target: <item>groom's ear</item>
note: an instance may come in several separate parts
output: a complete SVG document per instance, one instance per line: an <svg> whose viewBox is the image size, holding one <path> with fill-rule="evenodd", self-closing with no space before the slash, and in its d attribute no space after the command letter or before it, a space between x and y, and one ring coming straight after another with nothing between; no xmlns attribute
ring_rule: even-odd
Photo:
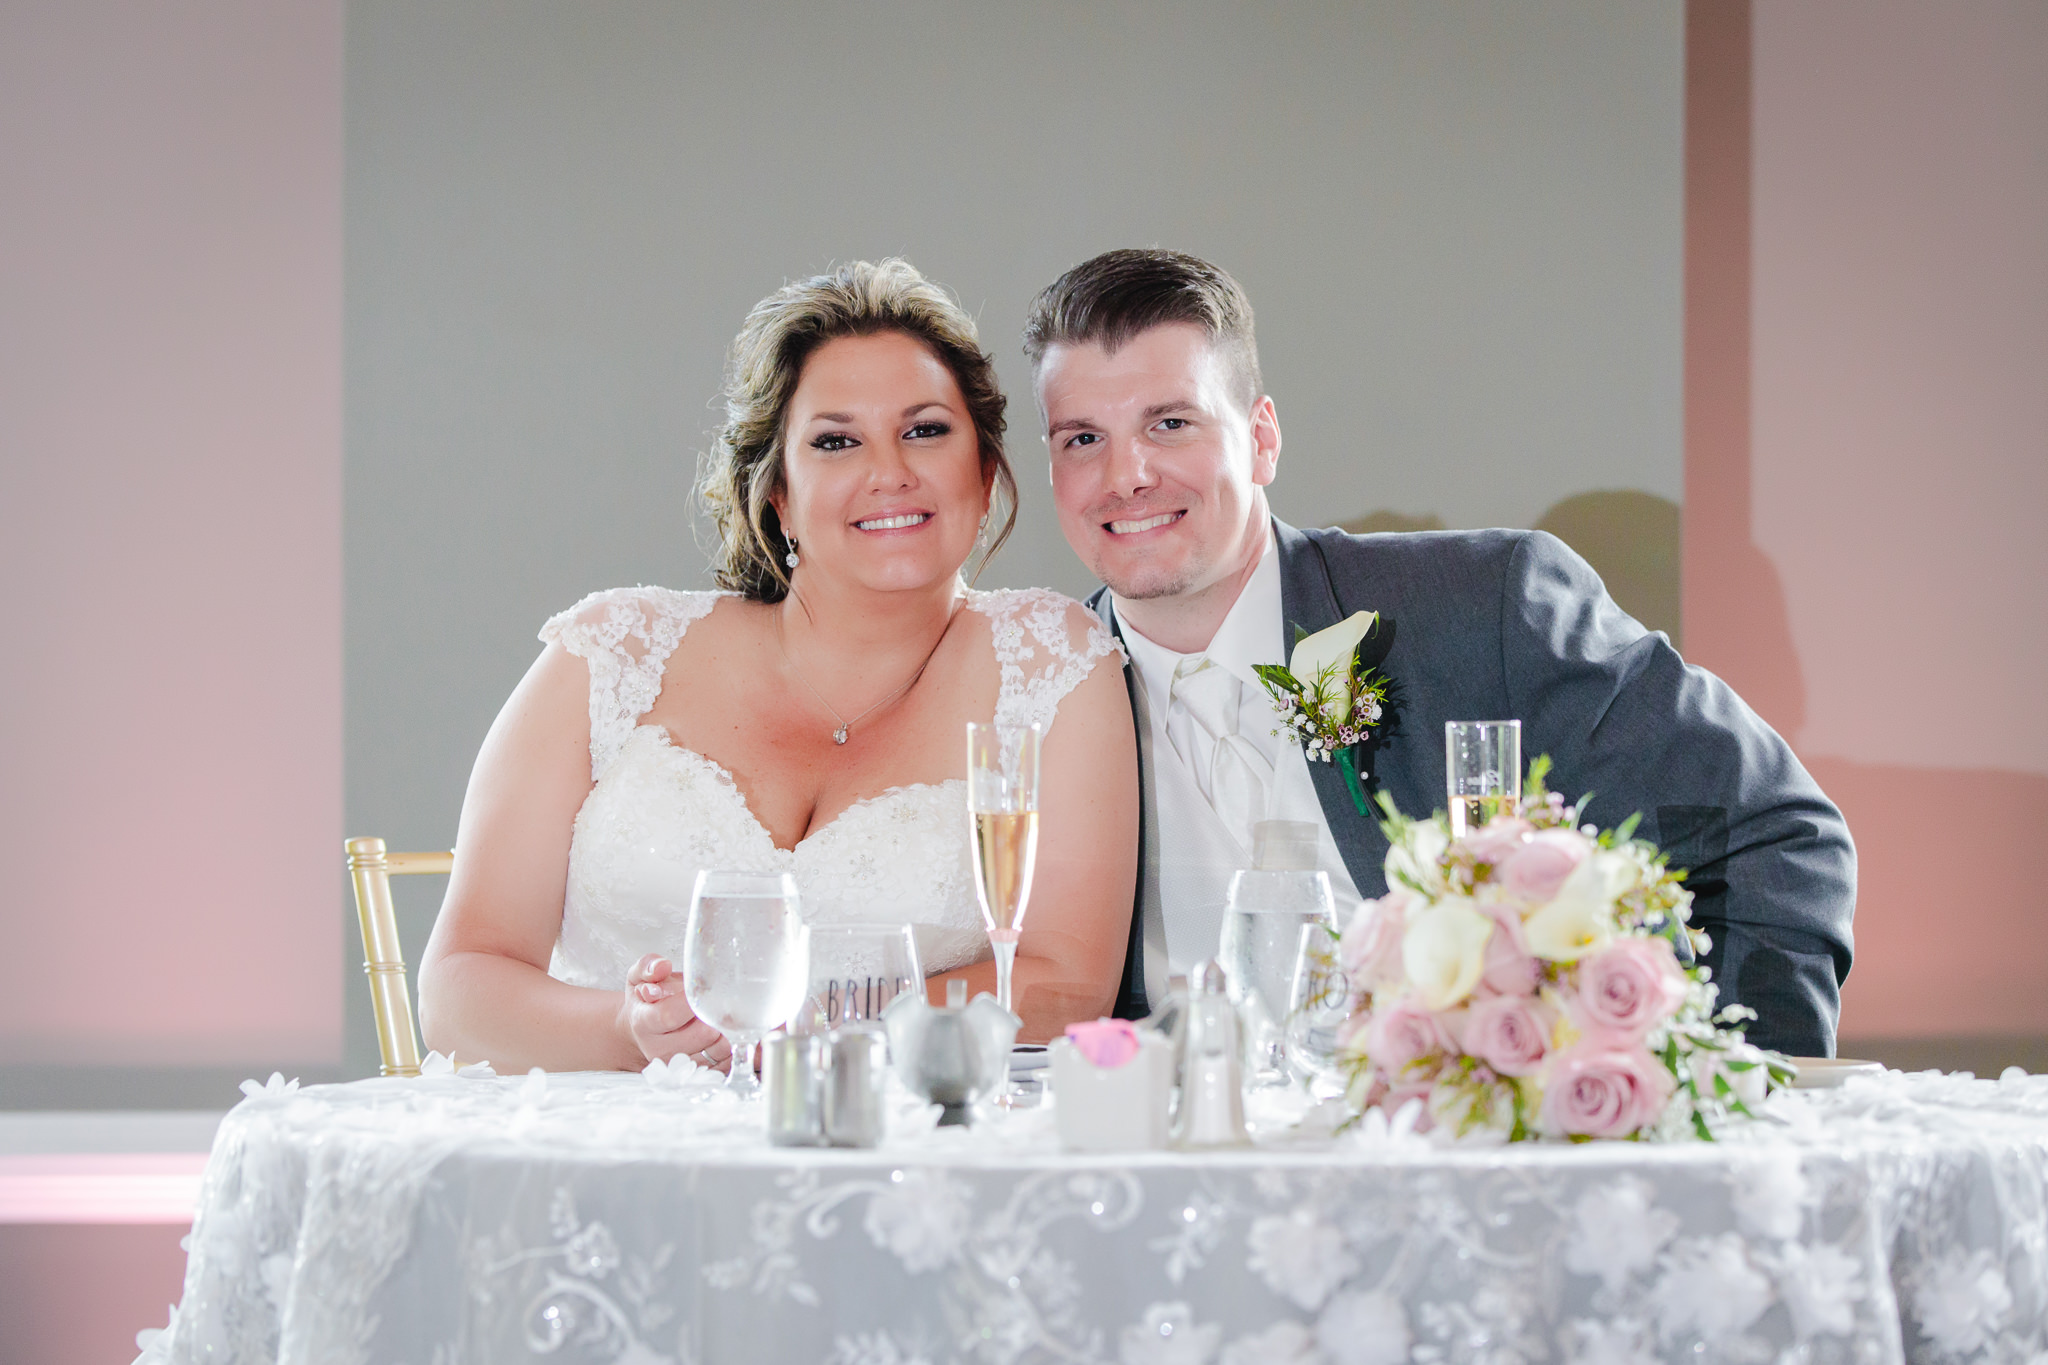
<svg viewBox="0 0 2048 1365"><path fill-rule="evenodd" d="M1276 406L1269 395L1261 395L1252 408L1250 416L1250 433L1253 447L1252 478L1255 485L1268 486L1277 475L1277 466L1282 444L1282 437Z"/></svg>

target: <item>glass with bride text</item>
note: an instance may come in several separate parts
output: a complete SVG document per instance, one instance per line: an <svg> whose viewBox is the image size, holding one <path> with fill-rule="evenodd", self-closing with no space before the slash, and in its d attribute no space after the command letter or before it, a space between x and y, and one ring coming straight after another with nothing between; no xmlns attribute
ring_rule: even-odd
<svg viewBox="0 0 2048 1365"><path fill-rule="evenodd" d="M809 986L809 932L801 917L798 888L792 875L707 869L697 875L688 919L683 959L686 995L693 1011L729 1039L732 1052L727 1092L749 1098L761 1090L755 1071L755 1049L763 1036L799 1013Z"/></svg>
<svg viewBox="0 0 2048 1365"><path fill-rule="evenodd" d="M1012 975L1016 950L1031 891L1038 831L1041 730L1037 727L968 724L968 807L972 828L979 899L997 963L997 1001L1006 1009L1012 1009Z"/></svg>
<svg viewBox="0 0 2048 1365"><path fill-rule="evenodd" d="M1456 840L1481 827L1498 814L1518 811L1521 795L1520 720L1497 721L1452 721L1445 724L1447 789L1451 835Z"/></svg>
<svg viewBox="0 0 2048 1365"><path fill-rule="evenodd" d="M810 989L800 1023L792 1023L791 1030L820 1032L845 1026L877 1023L888 1004L900 993L922 989L923 976L913 931L909 925L844 924L812 926L810 933Z"/></svg>

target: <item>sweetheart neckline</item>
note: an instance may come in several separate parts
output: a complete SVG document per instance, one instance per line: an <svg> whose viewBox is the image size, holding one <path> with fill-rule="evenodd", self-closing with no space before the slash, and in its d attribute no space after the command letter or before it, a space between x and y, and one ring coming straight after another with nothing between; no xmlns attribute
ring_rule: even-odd
<svg viewBox="0 0 2048 1365"><path fill-rule="evenodd" d="M653 733L662 747L674 753L695 759L709 769L731 795L735 803L755 829L761 833L775 852L793 857L799 849L831 830L856 809L877 804L889 798L921 791L939 791L954 785L964 786L964 779L945 779L937 783L913 783L893 785L873 795L856 799L823 824L812 829L787 850L776 843L773 832L762 822L738 787L735 776L723 765L694 749L676 742L665 726L652 723L635 725L635 732L648 731Z"/></svg>

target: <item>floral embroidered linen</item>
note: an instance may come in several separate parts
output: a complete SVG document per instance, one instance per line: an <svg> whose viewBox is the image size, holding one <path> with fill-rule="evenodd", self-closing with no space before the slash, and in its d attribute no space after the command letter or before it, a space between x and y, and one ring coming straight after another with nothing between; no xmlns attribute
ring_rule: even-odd
<svg viewBox="0 0 2048 1365"><path fill-rule="evenodd" d="M900 1108L878 1152L795 1152L766 1145L759 1111L630 1074L373 1080L328 1088L257 1087L223 1124L202 1190L182 1305L144 1360L437 1365L531 1360L647 1365L751 1360L878 1365L1044 1361L1195 1365L1586 1361L2035 1362L2048 1347L2048 1079L2011 1072L1998 1081L1890 1073L1777 1097L1715 1144L1437 1145L1374 1113L1354 1133L1242 1153L1070 1157L1057 1152L1048 1110L1024 1111L970 1131L932 1129L928 1115Z"/></svg>
<svg viewBox="0 0 2048 1365"><path fill-rule="evenodd" d="M664 728L639 722L659 696L666 665L692 623L711 613L722 594L643 587L597 593L546 623L540 635L584 659L589 667L592 789L575 821L562 928L549 973L573 984L618 989L632 964L648 951L679 954L695 874L704 867L794 873L808 921L912 924L926 972L953 970L989 952L973 887L962 781L896 787L855 804L790 850L778 849L723 766L674 743ZM988 617L1000 680L995 720L1051 728L1060 702L1116 645L1091 612L1054 592L1033 589L967 593L966 608Z"/></svg>

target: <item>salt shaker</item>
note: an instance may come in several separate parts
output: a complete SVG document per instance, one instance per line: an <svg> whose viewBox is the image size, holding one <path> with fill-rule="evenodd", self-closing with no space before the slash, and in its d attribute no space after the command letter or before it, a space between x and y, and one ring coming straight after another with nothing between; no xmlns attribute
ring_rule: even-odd
<svg viewBox="0 0 2048 1365"><path fill-rule="evenodd" d="M1211 959L1201 964L1190 976L1182 1095L1174 1132L1175 1145L1184 1148L1212 1148L1242 1146L1248 1143L1242 1100L1242 1066L1236 1009L1228 997L1226 971Z"/></svg>

